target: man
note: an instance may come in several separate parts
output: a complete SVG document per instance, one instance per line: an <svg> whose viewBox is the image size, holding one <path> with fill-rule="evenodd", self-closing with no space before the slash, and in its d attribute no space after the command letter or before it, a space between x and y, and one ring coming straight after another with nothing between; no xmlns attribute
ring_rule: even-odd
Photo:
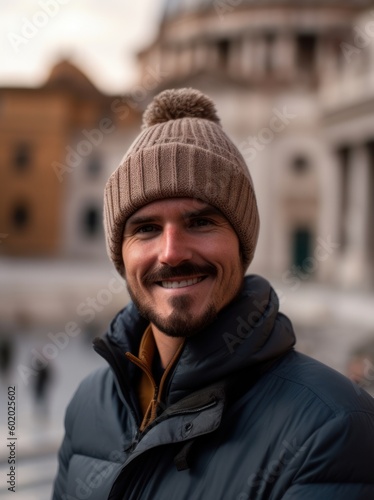
<svg viewBox="0 0 374 500"><path fill-rule="evenodd" d="M106 185L104 212L108 254L126 281L133 302L118 314L104 337L95 341L95 350L107 360L110 366L95 373L82 382L66 413L66 436L59 454L59 469L53 499L189 499L280 500L308 499L370 500L374 499L374 404L372 398L344 377L316 361L294 351L295 338L290 321L278 311L278 298L267 281L257 276L243 276L255 252L259 220L253 185L243 158L221 127L212 100L194 89L167 90L155 98L144 114L144 128Z"/></svg>

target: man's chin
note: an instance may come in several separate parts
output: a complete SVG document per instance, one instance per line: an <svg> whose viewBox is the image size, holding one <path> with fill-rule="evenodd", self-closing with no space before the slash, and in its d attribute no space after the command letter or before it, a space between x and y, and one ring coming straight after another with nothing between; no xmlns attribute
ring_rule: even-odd
<svg viewBox="0 0 374 500"><path fill-rule="evenodd" d="M193 313L194 305L194 300L191 296L186 294L170 298L167 307L171 309L170 315L165 316L161 316L154 307L151 301L145 302L141 302L128 284L127 285L128 290L132 300L136 306L141 316L143 317L156 327L161 332L170 337L183 338L191 337L205 328L214 321L217 315L216 307L212 304L208 304L203 312L199 312L198 316Z"/></svg>
<svg viewBox="0 0 374 500"><path fill-rule="evenodd" d="M168 336L176 338L188 338L200 332L213 322L217 315L217 311L213 305L210 305L202 315L197 318L187 312L179 310L174 310L167 318L163 318L152 312L147 314L146 317L158 330Z"/></svg>

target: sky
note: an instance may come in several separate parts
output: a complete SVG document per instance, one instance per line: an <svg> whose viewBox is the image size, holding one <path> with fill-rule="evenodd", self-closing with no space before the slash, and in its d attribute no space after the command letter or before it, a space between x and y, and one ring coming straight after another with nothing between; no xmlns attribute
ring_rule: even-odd
<svg viewBox="0 0 374 500"><path fill-rule="evenodd" d="M0 0L0 86L38 86L45 81L53 65L62 58L67 58L83 70L98 88L107 93L121 92L129 89L136 81L136 53L151 42L157 34L158 21L163 0Z"/></svg>

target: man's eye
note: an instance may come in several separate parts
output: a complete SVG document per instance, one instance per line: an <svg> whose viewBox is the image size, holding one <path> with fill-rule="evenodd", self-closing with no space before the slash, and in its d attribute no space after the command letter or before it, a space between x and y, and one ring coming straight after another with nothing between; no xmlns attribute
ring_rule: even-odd
<svg viewBox="0 0 374 500"><path fill-rule="evenodd" d="M155 226L148 224L150 225L146 225L139 227L136 231L136 233L147 233L151 232L155 230Z"/></svg>
<svg viewBox="0 0 374 500"><path fill-rule="evenodd" d="M200 218L192 221L192 225L199 227L202 227L207 226L212 224L212 221L209 219L204 218Z"/></svg>

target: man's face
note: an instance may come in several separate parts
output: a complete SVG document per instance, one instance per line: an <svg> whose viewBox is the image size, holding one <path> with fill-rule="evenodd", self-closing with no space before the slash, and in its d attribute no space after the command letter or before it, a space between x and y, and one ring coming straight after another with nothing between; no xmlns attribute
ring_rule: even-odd
<svg viewBox="0 0 374 500"><path fill-rule="evenodd" d="M122 252L125 268L125 275L130 295L142 315L163 333L175 337L186 337L194 334L213 321L219 311L233 299L240 291L243 280L243 269L240 255L238 238L229 222L221 212L207 203L191 198L173 198L153 202L141 208L128 219L125 226Z"/></svg>

